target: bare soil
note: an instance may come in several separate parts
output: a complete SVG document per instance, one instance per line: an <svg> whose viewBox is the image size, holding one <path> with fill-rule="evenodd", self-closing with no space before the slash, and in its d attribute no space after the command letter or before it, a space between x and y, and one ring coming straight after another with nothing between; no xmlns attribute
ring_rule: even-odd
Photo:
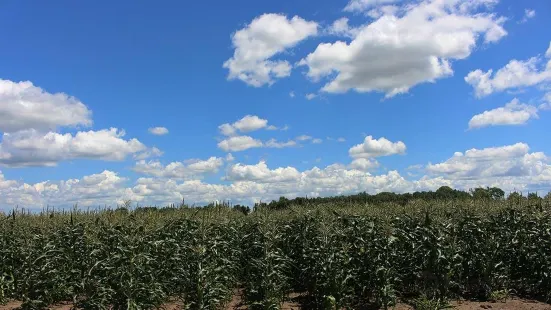
<svg viewBox="0 0 551 310"><path fill-rule="evenodd" d="M502 302L489 302L467 301L455 301L451 303L452 309L465 310L479 310L483 309L502 310L551 310L551 304L548 304L536 301L512 298ZM233 299L226 308L226 310L245 310L248 308L243 303L240 295L236 294ZM281 309L284 310L297 310L301 309L300 305L292 300L297 300L298 294L291 294L288 299L291 300L284 303ZM21 302L13 301L5 305L0 305L0 310L13 310L18 308L21 304ZM69 303L65 303L63 304L53 305L48 309L53 310L71 310L73 306ZM171 303L163 306L163 309L170 310L179 310L183 309L181 305L177 303ZM413 310L414 308L409 305L403 303L399 303L393 308L397 310Z"/></svg>

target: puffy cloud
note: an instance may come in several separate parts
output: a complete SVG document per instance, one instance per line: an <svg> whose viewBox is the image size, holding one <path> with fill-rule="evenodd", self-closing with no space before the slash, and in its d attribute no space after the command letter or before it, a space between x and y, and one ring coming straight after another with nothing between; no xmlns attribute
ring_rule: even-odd
<svg viewBox="0 0 551 310"><path fill-rule="evenodd" d="M356 193L365 191L372 194L384 191L407 192L422 190L434 190L443 185L465 190L480 186L497 186L507 191L517 190L546 191L551 187L551 170L550 159L542 152L530 152L529 146L523 142L512 145L479 149L472 149L465 152L457 152L449 159L440 163L427 165L426 170L430 173L416 180L407 180L396 171L391 171L376 176L365 171L375 167L376 161L371 158L358 158L348 167L338 164L334 164L321 168L316 167L302 171L292 167L282 167L270 168L262 161L255 165L235 164L227 168L225 180L228 184L211 184L192 178L167 177L168 166L158 165L153 170L157 173L148 173L151 177L138 179L129 188L126 180L114 172L108 171L78 179L54 182L48 181L32 184L22 183L18 181L8 180L0 173L0 207L9 208L18 205L24 207L39 207L47 205L62 206L70 206L76 203L81 206L113 205L129 199L142 205L164 205L184 200L189 203L205 203L222 200L230 200L236 203L251 203L276 199L281 196L292 197L307 195L311 197L336 195ZM196 168L200 175L213 167L212 163L220 160L210 159L205 161L191 161L180 165L189 167L197 162Z"/></svg>
<svg viewBox="0 0 551 310"><path fill-rule="evenodd" d="M218 147L224 151L229 152L235 152L242 151L253 148L259 148L263 147L270 148L279 148L292 147L297 145L297 142L293 140L289 140L285 142L279 141L273 138L267 141L263 142L261 140L255 139L249 136L233 136L223 140L218 143Z"/></svg>
<svg viewBox="0 0 551 310"><path fill-rule="evenodd" d="M289 94L290 97L293 98L295 97L295 94L292 90Z"/></svg>
<svg viewBox="0 0 551 310"><path fill-rule="evenodd" d="M396 142L392 142L387 139L383 137L379 139L375 139L371 136L366 136L363 143L356 145L349 149L349 155L353 158L371 158L383 156L387 156L397 154L405 154L406 150L406 145L401 141Z"/></svg>
<svg viewBox="0 0 551 310"><path fill-rule="evenodd" d="M319 138L314 138L316 139L312 139L312 143L315 144L320 144L324 141L323 140Z"/></svg>
<svg viewBox="0 0 551 310"><path fill-rule="evenodd" d="M317 48L299 63L308 67L308 76L315 81L325 78L331 79L321 90L330 93L342 93L352 89L360 93L376 91L384 92L389 97L406 92L415 85L426 82L431 82L454 74L449 60L466 59L477 45L479 37L484 37L484 42L495 42L508 33L501 26L505 19L490 13L477 11L482 5L474 4L487 4L487 0L472 0L473 4L466 6L455 0L426 0L414 5L403 6L403 16L384 15L373 22L359 27L356 36L349 42L320 43ZM363 3L372 4L374 1L354 1L349 4L349 11Z"/></svg>
<svg viewBox="0 0 551 310"><path fill-rule="evenodd" d="M299 136L295 139L299 141L305 141L310 140L313 138L310 136L306 135L303 135Z"/></svg>
<svg viewBox="0 0 551 310"><path fill-rule="evenodd" d="M98 174L89 175L79 179L71 179L57 182L49 181L40 182L35 184L30 184L4 180L0 172L0 208L13 208L17 206L28 208L41 208L46 206L63 207L70 207L74 205L85 207L113 206L113 204L121 203L125 200L133 197L132 191L125 187L126 179L119 176L114 172L106 170ZM9 183L8 186L2 186L3 183Z"/></svg>
<svg viewBox="0 0 551 310"><path fill-rule="evenodd" d="M149 128L148 130L151 134L156 135L165 135L169 133L168 129L164 127L152 127L154 128Z"/></svg>
<svg viewBox="0 0 551 310"><path fill-rule="evenodd" d="M217 147L227 152L234 152L246 150L252 148L258 148L263 146L262 141L253 138L249 136L233 136L219 142Z"/></svg>
<svg viewBox="0 0 551 310"><path fill-rule="evenodd" d="M508 177L534 176L546 169L550 166L544 167L543 162L547 161L547 157L542 153L529 153L529 146L524 143L517 143L517 144L499 147L491 147L483 149L469 149L465 153L457 152L452 157L444 162L436 164L429 164L426 168L429 172L444 175L448 178L453 179L474 179L510 176Z"/></svg>
<svg viewBox="0 0 551 310"><path fill-rule="evenodd" d="M270 170L265 162L262 161L255 165L249 165L237 164L232 166L228 169L226 179L233 181L253 181L261 183L288 182L295 182L300 178L300 174L297 169L292 167L280 168Z"/></svg>
<svg viewBox="0 0 551 310"><path fill-rule="evenodd" d="M520 125L525 123L532 118L539 118L537 113L538 109L534 106L520 103L518 99L515 98L504 106L492 110L486 111L480 114L473 116L469 123L469 129L480 128L489 126L508 125Z"/></svg>
<svg viewBox="0 0 551 310"><path fill-rule="evenodd" d="M272 148L282 148L296 146L297 144L297 142L293 140L289 140L285 142L281 142L274 139L269 139L264 145L265 147Z"/></svg>
<svg viewBox="0 0 551 310"><path fill-rule="evenodd" d="M377 7L372 9L367 12L366 11L366 15L374 19L380 18L381 16L388 15L395 15L400 12L401 8L395 5L385 5L383 6Z"/></svg>
<svg viewBox="0 0 551 310"><path fill-rule="evenodd" d="M180 162L173 162L165 166L164 166L158 161L151 161L147 162L144 160L139 160L133 168L133 170L139 173L151 176L162 178L187 179L199 178L206 174L212 174L217 173L225 161L221 158L215 157L211 157L206 160L191 160L184 163Z"/></svg>
<svg viewBox="0 0 551 310"><path fill-rule="evenodd" d="M495 92L500 92L509 89L515 89L532 86L551 81L551 60L547 61L545 67L539 68L543 60L541 56L536 56L524 61L513 59L504 67L500 69L494 74L492 69L485 72L480 69L472 71L465 77L465 81L475 89L476 96L480 98L491 94ZM546 57L551 58L551 52L547 51Z"/></svg>
<svg viewBox="0 0 551 310"><path fill-rule="evenodd" d="M234 156L230 153L229 152L226 156L226 160L227 162L231 162L235 160Z"/></svg>
<svg viewBox="0 0 551 310"><path fill-rule="evenodd" d="M345 17L339 19L334 21L332 25L327 29L327 32L332 35L342 36L347 37L354 37L358 32L358 28L350 27L348 23L349 19Z"/></svg>
<svg viewBox="0 0 551 310"><path fill-rule="evenodd" d="M155 147L154 147L147 149L140 153L134 155L134 159L139 160L141 160L154 157L159 157L163 155L165 153L159 149Z"/></svg>
<svg viewBox="0 0 551 310"><path fill-rule="evenodd" d="M81 131L73 135L69 133L63 134L53 132L49 132L44 134L34 130L19 131L14 133L4 133L0 147L0 164L13 167L28 166L54 166L58 162L63 160L82 159L98 159L114 161L124 160L129 155L141 152L147 149L141 142L136 139L124 140L125 132L116 128L112 128L107 130L91 131Z"/></svg>
<svg viewBox="0 0 551 310"><path fill-rule="evenodd" d="M351 0L344 9L344 11L349 12L363 12L374 7L380 6L381 5L394 3L402 1L400 0Z"/></svg>
<svg viewBox="0 0 551 310"><path fill-rule="evenodd" d="M31 81L20 82L16 82L0 79L0 131L7 132L14 132L22 130L33 129L43 131L53 130L59 127L73 126L90 126L92 123L91 117L92 113L82 102L75 98L63 93L59 93L51 94L36 86Z"/></svg>
<svg viewBox="0 0 551 310"><path fill-rule="evenodd" d="M379 164L376 160L368 158L356 158L358 159L354 159L350 165L350 168L359 170L364 171L368 171L378 167L380 165Z"/></svg>
<svg viewBox="0 0 551 310"><path fill-rule="evenodd" d="M227 123L223 124L218 127L221 133L226 136L231 136L237 134L237 132L250 132L265 128L268 130L277 130L277 127L272 125L268 126L268 120L260 118L255 115L247 115L232 124Z"/></svg>
<svg viewBox="0 0 551 310"><path fill-rule="evenodd" d="M267 84L272 85L276 79L286 77L290 75L292 67L288 61L282 60L273 60L272 57L283 52L309 37L317 34L318 24L315 22L305 20L297 16L289 19L284 15L278 14L263 14L255 19L245 27L239 30L232 35L232 42L235 49L233 57L227 60L222 66L229 70L228 80L238 79L250 85L257 87Z"/></svg>

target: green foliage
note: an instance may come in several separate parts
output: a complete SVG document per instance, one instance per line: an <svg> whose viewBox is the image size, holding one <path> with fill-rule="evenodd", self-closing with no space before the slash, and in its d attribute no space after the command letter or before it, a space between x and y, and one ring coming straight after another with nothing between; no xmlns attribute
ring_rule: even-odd
<svg viewBox="0 0 551 310"><path fill-rule="evenodd" d="M15 213L0 218L0 304L15 299L23 302L22 309L44 309L55 303L67 301L85 309L155 309L172 300L178 300L185 309L222 309L237 291L241 292L249 309L279 309L290 291L303 293L305 305L315 309L359 309L367 305L390 309L399 299L409 301L418 309L442 309L450 298L472 298L498 301L512 294L544 300L551 300L551 205L544 199L509 195L508 201L503 199L504 193L492 188L480 189L468 200L456 199L464 193L443 187L432 194L449 200L415 200L411 196L387 194L357 197L368 200L352 204L343 200L327 201L304 198L295 200L279 199L280 209L261 204L249 214L244 207L214 204L204 208L173 207L161 209L149 208L106 210L95 212L45 212L41 214ZM378 204L377 199L392 201Z"/></svg>

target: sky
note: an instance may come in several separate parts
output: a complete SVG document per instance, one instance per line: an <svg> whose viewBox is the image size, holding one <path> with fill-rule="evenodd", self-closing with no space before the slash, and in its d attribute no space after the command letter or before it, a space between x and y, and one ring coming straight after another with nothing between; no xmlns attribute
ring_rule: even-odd
<svg viewBox="0 0 551 310"><path fill-rule="evenodd" d="M551 1L459 0L220 1L216 3L189 1L4 1L0 4L0 210L20 208L116 206L127 201L137 205L164 205L181 202L201 204L222 200L249 205L286 196L326 196L364 192L406 192L434 190L443 185L464 190L492 185L510 191L547 193L551 188Z"/></svg>

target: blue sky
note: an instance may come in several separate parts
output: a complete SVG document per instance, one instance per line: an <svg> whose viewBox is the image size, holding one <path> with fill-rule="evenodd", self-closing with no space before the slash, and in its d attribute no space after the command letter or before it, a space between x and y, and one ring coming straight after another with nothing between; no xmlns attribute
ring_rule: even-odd
<svg viewBox="0 0 551 310"><path fill-rule="evenodd" d="M551 132L551 35L551 4L546 1L448 0L401 1L394 0L335 1L239 1L212 3L166 1L161 4L148 1L118 2L58 2L4 1L0 6L0 129L0 208L9 209L16 205L28 207L115 204L128 200L144 204L163 204L182 200L201 202L225 199L249 204L286 195L326 196L341 193L426 190L445 185L466 189L478 186L499 186L507 190L537 191L544 193L551 189L551 149L547 133ZM168 133L159 136L148 131L163 126Z"/></svg>

